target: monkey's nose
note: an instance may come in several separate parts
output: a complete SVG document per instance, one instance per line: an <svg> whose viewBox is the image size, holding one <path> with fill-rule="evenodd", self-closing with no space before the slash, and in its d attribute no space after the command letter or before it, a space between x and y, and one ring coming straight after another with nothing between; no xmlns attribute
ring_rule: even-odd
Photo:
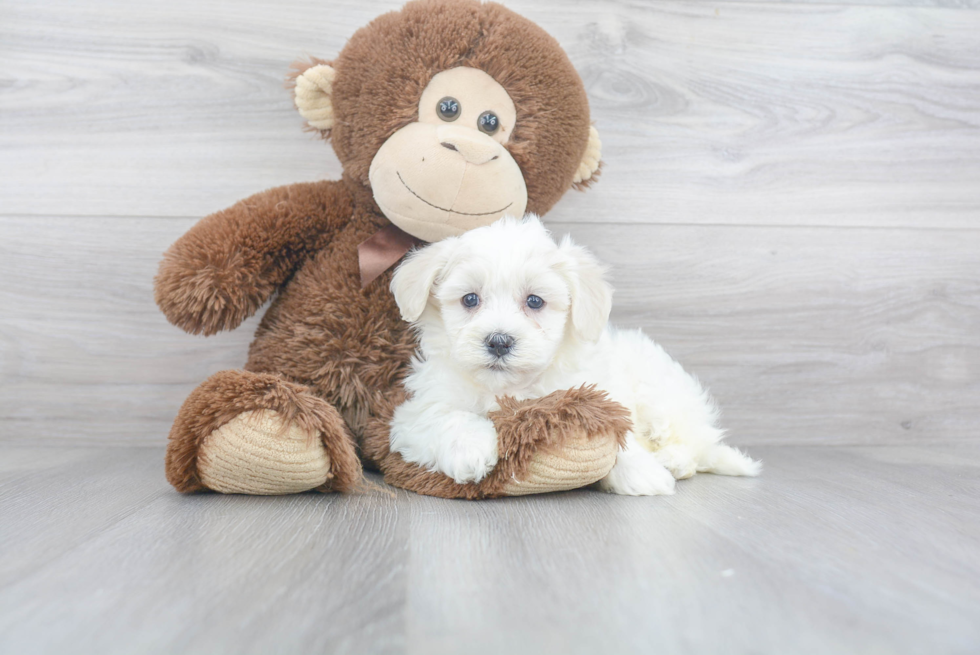
<svg viewBox="0 0 980 655"><path fill-rule="evenodd" d="M515 343L515 339L510 335L499 333L492 333L486 340L487 349L494 355L499 358L504 356L511 351Z"/></svg>
<svg viewBox="0 0 980 655"><path fill-rule="evenodd" d="M496 159L503 148L498 142L474 129L458 126L441 126L436 133L437 138L443 147L457 152L468 162L475 165L480 165Z"/></svg>

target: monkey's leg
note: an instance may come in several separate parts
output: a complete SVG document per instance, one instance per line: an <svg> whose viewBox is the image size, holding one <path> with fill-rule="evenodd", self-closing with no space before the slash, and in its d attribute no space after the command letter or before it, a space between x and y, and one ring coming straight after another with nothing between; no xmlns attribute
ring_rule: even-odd
<svg viewBox="0 0 980 655"><path fill-rule="evenodd" d="M306 387L285 380L277 375L231 370L212 375L190 394L181 408L171 430L166 457L166 478L178 491L189 492L202 490L259 495L273 495L294 493L315 489L321 491L348 491L360 480L361 469L352 438L341 416L333 406L310 393Z"/></svg>
<svg viewBox="0 0 980 655"><path fill-rule="evenodd" d="M616 455L632 425L626 408L608 398L606 394L591 386L555 392L542 398L520 401L508 398L500 399L501 409L489 414L498 432L498 461L493 471L478 483L459 484L444 474L427 470L415 464L404 461L399 454L388 450L388 426L390 411L369 422L363 449L368 458L378 461L388 483L422 494L466 499L521 495L567 490L587 486L605 477L616 462Z"/></svg>

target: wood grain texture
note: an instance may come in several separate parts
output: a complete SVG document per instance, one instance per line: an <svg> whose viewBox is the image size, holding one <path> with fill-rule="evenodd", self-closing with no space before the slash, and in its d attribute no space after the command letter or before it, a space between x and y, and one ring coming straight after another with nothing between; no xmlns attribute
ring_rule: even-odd
<svg viewBox="0 0 980 655"><path fill-rule="evenodd" d="M768 466L758 480L702 476L681 482L674 497L626 498L585 491L482 502L449 501L382 489L351 496L307 494L280 498L175 494L163 480L160 449L65 449L0 447L0 651L22 653L445 653L832 653L970 653L980 647L980 452L975 443L930 447L770 447L753 450Z"/></svg>
<svg viewBox="0 0 980 655"><path fill-rule="evenodd" d="M759 2L774 2L782 4L823 4L889 7L918 7L974 10L980 8L980 0L747 0L754 3ZM721 0L725 2L741 2L745 0Z"/></svg>
<svg viewBox="0 0 980 655"><path fill-rule="evenodd" d="M594 225L569 225L570 231L613 266L615 294L613 323L642 328L712 389L734 440L747 443L895 443L952 439L976 439L980 415L980 231L882 229Z"/></svg>
<svg viewBox="0 0 980 655"><path fill-rule="evenodd" d="M980 231L774 227L618 225L551 222L555 234L569 233L611 264L616 293L613 323L644 329L713 390L735 443L899 443L975 439L980 415ZM180 404L193 387L215 371L242 366L257 317L235 331L210 338L190 336L169 325L152 302L152 279L161 251L192 224L192 219L0 218L0 385L0 442L160 445Z"/></svg>
<svg viewBox="0 0 980 655"><path fill-rule="evenodd" d="M587 1L557 4L516 0L509 5L541 24L561 41L585 80L604 145L605 175L592 192L567 198L555 211L561 220L713 224L971 226L980 211L980 184L980 13L927 7L880 7L808 4ZM213 2L205 6L186 0L156 6L103 0L84 3L63 1L4 3L0 10L0 55L5 81L0 90L0 211L8 214L202 216L268 186L339 175L339 167L329 148L305 133L281 82L289 62L308 53L331 57L355 29L398 2Z"/></svg>
<svg viewBox="0 0 980 655"><path fill-rule="evenodd" d="M553 2L510 3L557 36L583 74L606 148L603 181L586 194L569 194L548 218L616 264L617 320L647 329L711 386L723 405L735 439L747 443L870 443L973 438L978 418L977 220L980 215L980 40L980 13L933 8L753 3L641 3L577 1L556 12ZM10 443L160 444L178 405L195 384L217 370L241 365L257 318L233 333L206 340L186 336L168 326L151 302L151 280L161 252L200 216L271 185L340 174L329 148L303 132L280 80L288 62L299 55L335 53L356 28L398 3L229 2L150 5L101 0L90 2L8 2L0 6L0 386L0 440Z"/></svg>
<svg viewBox="0 0 980 655"><path fill-rule="evenodd" d="M39 652L227 652L232 639L241 652L301 652L281 646L290 642L289 632L298 634L306 652L358 652L347 645L370 636L378 652L389 652L400 643L401 621L397 609L404 601L404 530L397 531L392 496L383 492L347 498L336 495L271 498L267 508L229 496L178 496L163 479L162 450L124 449L75 451L72 462L64 451L3 449L6 460L2 476L3 520L0 580L0 651ZM41 627L53 621L70 628L56 635ZM84 552L95 558L88 563L73 559Z"/></svg>

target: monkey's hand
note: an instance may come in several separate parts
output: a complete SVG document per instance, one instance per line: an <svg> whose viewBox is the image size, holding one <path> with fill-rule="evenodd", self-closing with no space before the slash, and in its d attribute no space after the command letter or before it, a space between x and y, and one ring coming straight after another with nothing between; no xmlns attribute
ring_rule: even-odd
<svg viewBox="0 0 980 655"><path fill-rule="evenodd" d="M327 245L337 230L348 221L353 212L352 199L341 181L327 181L289 185L267 190L237 203L229 208L203 218L166 251L155 280L155 301L170 322L190 333L209 335L233 329L259 309L309 255Z"/></svg>
<svg viewBox="0 0 980 655"><path fill-rule="evenodd" d="M542 398L519 401L512 398L498 398L500 409L490 413L498 438L498 459L494 470L477 482L458 483L450 476L404 460L398 452L387 450L388 422L378 419L368 431L364 452L380 463L386 482L421 494L468 499L521 495L573 489L589 485L605 477L616 462L617 454L632 426L627 409L593 386L553 392Z"/></svg>

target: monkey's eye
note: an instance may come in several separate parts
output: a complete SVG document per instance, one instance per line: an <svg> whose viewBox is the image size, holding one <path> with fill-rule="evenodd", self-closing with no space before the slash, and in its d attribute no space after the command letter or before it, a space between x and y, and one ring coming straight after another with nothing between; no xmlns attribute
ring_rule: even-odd
<svg viewBox="0 0 980 655"><path fill-rule="evenodd" d="M437 113L442 120L449 122L456 120L460 114L460 103L454 98L448 96L441 99L437 106Z"/></svg>
<svg viewBox="0 0 980 655"><path fill-rule="evenodd" d="M479 296L475 293L469 293L462 297L461 301L464 307L470 308L474 308L479 304L480 300Z"/></svg>
<svg viewBox="0 0 980 655"><path fill-rule="evenodd" d="M478 118L478 128L482 131L488 134L493 134L500 128L498 116L491 111L484 111Z"/></svg>
<svg viewBox="0 0 980 655"><path fill-rule="evenodd" d="M526 305L531 309L541 309L544 305L544 300L537 296L532 294L527 297L526 301Z"/></svg>

